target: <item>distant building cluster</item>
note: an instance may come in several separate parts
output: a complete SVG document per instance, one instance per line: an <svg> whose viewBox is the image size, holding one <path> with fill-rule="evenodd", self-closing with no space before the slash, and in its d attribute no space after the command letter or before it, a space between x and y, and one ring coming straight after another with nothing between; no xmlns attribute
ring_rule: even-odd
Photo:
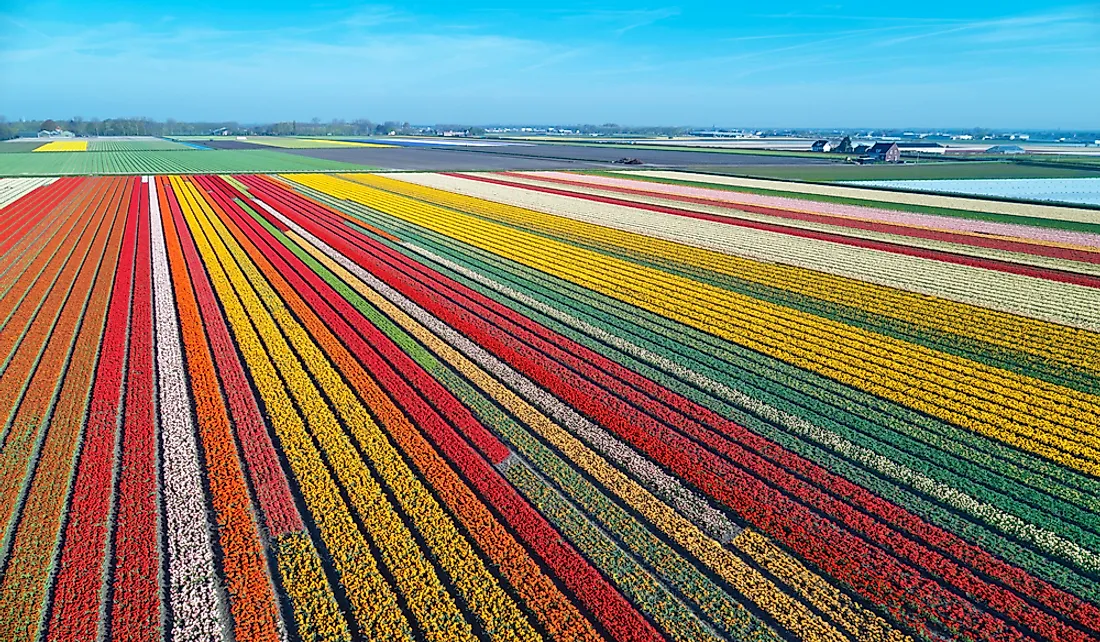
<svg viewBox="0 0 1100 642"><path fill-rule="evenodd" d="M861 144L854 147L850 138L846 136L838 140L821 139L814 142L811 147L811 151L825 153L854 154L858 155L857 162L864 163L883 162L896 163L901 161L901 151L899 145L895 142L877 142L873 144Z"/></svg>

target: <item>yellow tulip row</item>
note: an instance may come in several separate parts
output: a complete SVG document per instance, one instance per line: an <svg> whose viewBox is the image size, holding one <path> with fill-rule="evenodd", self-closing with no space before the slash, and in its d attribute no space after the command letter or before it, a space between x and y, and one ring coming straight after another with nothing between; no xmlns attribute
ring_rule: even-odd
<svg viewBox="0 0 1100 642"><path fill-rule="evenodd" d="M268 351L284 373L284 378L330 464L348 495L359 518L367 528L382 560L428 640L475 640L473 632L453 597L438 577L433 566L371 471L361 458L319 390L309 379L312 373L329 395L332 405L351 427L365 421L377 430L369 416L299 325L293 320L278 296L274 294L235 240L211 211L204 225L212 227L211 238L220 233L222 243L215 248L253 321L267 340ZM307 373L280 331L284 331L312 372ZM397 487L394 494L402 498L410 489ZM331 395L339 387L344 387L340 396ZM260 297L266 298L270 311L265 309Z"/></svg>
<svg viewBox="0 0 1100 642"><path fill-rule="evenodd" d="M286 302L271 286L222 222L211 215L210 220L269 312L307 366L310 373L381 478L392 489L394 497L431 550L431 555L449 576L457 590L494 639L509 640L534 640L540 638L517 605L503 590L454 523L386 437L367 409L370 400L360 400L333 366L333 362L319 347L287 307ZM453 602L434 603L429 590L443 591L436 576L425 563L407 530L396 522L379 525L405 537L408 546L403 553L410 561L396 562L391 571L414 611L427 631L442 639L460 639L456 632L469 629ZM322 321L303 304L295 306L295 311L316 337L327 339L326 348L345 376L354 381L369 377L362 367L328 330ZM332 442L334 452L345 452L357 458L356 450L346 438L335 437ZM381 505L382 491L371 478L359 486L369 488L374 495L371 502ZM409 591L420 592L426 597L415 605ZM367 508L376 516L387 514L375 508ZM409 573L408 583L402 586L403 573ZM416 576L412 569L420 569L423 575Z"/></svg>
<svg viewBox="0 0 1100 642"><path fill-rule="evenodd" d="M394 216L711 333L791 363L1089 473L1100 474L1100 452L1095 418L1100 416L1095 397L828 320L656 270L485 221L476 217L330 177L313 176L294 179L340 197L352 199Z"/></svg>
<svg viewBox="0 0 1100 642"><path fill-rule="evenodd" d="M648 256L674 260L696 267L844 305L852 306L913 324L959 335L1022 351L1100 372L1100 334L1093 332L924 295L798 267L743 258L715 251L496 202L371 174L348 174L343 176L356 182L507 222L516 223L586 241L612 245Z"/></svg>
<svg viewBox="0 0 1100 642"><path fill-rule="evenodd" d="M297 627L305 639L321 642L350 642L351 636L337 605L330 597L320 560L309 536L304 532L291 532L279 537L272 543L280 575L283 579L282 586L294 606L293 613Z"/></svg>
<svg viewBox="0 0 1100 642"><path fill-rule="evenodd" d="M190 184L173 177L172 184L206 267L256 387L267 409L268 417L279 439L281 450L287 458L306 505L317 527L349 600L353 615L360 628L359 634L370 639L412 640L412 633L392 589L376 564L374 553L353 519L351 514L291 399L276 367L259 336L223 268L219 257L208 239L209 228L200 221L204 200L197 195ZM299 618L319 628L303 630L303 637L327 639L336 635L343 624L319 615ZM320 587L307 585L296 588L305 596ZM295 601L296 611L303 604Z"/></svg>
<svg viewBox="0 0 1100 642"><path fill-rule="evenodd" d="M289 236L323 265L383 313L556 448L580 468L718 575L739 594L744 595L801 639L844 639L834 627L823 621L804 605L779 589L735 554L721 545L579 440L453 348L307 241L290 231ZM744 542L756 544L737 547L786 582L805 600L847 631L860 633L860 640L902 640L907 639L879 617L864 609L778 548L757 534ZM741 543L744 533L734 540Z"/></svg>
<svg viewBox="0 0 1100 642"><path fill-rule="evenodd" d="M68 140L55 140L47 143L32 150L35 152L82 152L87 151L88 145L88 141Z"/></svg>

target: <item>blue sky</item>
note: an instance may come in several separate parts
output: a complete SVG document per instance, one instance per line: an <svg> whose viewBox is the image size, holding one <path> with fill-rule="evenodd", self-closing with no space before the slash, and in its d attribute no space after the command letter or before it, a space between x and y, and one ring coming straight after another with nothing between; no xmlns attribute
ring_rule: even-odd
<svg viewBox="0 0 1100 642"><path fill-rule="evenodd" d="M0 3L0 113L9 118L142 116L182 119L235 119L248 122L365 117L427 123L586 123L675 124L767 127L801 126L942 127L954 126L1100 128L1100 3L1048 4L1018 1L828 2L553 2L542 8L497 0L456 3L411 1L393 5L274 0L189 2L162 6L139 1L6 0Z"/></svg>

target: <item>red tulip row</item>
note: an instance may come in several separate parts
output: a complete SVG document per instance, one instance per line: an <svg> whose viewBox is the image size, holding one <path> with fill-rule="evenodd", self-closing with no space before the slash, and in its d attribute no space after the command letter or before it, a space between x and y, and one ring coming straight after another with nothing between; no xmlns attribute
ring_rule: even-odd
<svg viewBox="0 0 1100 642"><path fill-rule="evenodd" d="M52 598L53 607L46 638L52 642L95 638L99 616L102 581L106 560L104 555L110 528L108 517L113 497L112 481L117 424L122 414L122 392L127 362L131 293L135 270L134 259L136 245L138 206L136 199L131 198L130 212L127 217L124 238L110 303L86 422L84 438L77 465Z"/></svg>
<svg viewBox="0 0 1100 642"><path fill-rule="evenodd" d="M155 406L150 243L148 185L143 184L139 194L139 208L125 406L121 440L121 455L116 493L117 509L113 541L114 569L111 584L110 618L112 638L116 640L159 640L161 629L161 590L159 579L161 547L158 537L159 496L156 417Z"/></svg>
<svg viewBox="0 0 1100 642"><path fill-rule="evenodd" d="M805 507L761 483L757 476L771 476L774 484L777 476L790 490L810 495L819 508L826 507L841 521L864 528L871 537L894 546L903 556L924 564L966 592L977 594L999 608L1025 621L1034 629L1055 637L1084 638L1081 634L1039 610L1030 607L1015 595L980 581L967 571L941 557L928 558L927 551L888 528L796 479L740 449L727 448L727 454L736 454L747 469L754 472L755 476L735 467L637 410L635 406L608 396L606 389L598 387L557 363L543 359L542 353L554 354L605 385L613 384L614 380L584 363L563 355L554 345L568 345L564 337L556 337L540 343L533 349L517 342L500 328L507 328L524 337L522 330L510 325L506 315L491 316L490 305L463 313L438 303L441 293L453 301L460 301L465 293L451 287L423 269L412 276L394 274L385 280L484 346L507 354L531 368L540 369L543 376L536 379L551 389L558 388L561 395L572 397L571 401L622 434L634 433L634 442L645 445L654 457L669 465L688 451L695 455L682 461L693 463L687 467L681 464L679 472L717 496L737 496L730 484L712 471L704 472L699 462L704 461L733 478L743 479L740 488L755 488L761 496L772 495L778 503L815 520ZM969 613L957 626L1006 627L932 582L918 579L912 586L943 601L948 609L952 603ZM716 437L694 422L624 386L616 385L617 390L633 403L640 403L672 425L698 428L695 436ZM1077 600L1042 584L1018 570L999 563L986 555L982 561L995 571L1007 571L1004 577L1023 579L1023 584L1043 587L1054 604L1065 607L1072 605L1062 599ZM902 563L869 546L862 538L841 530L853 545L868 550L868 559L899 578L911 572ZM797 464L803 474L809 473L827 484L839 484L822 471L757 438L754 445L782 454L781 460L788 465ZM380 245L372 245L365 237L361 237L358 259L380 276L385 269L378 264L379 257L387 256L389 250ZM896 598L892 591L875 592L875 583L857 574L848 574L851 581L887 604ZM889 516L896 516L898 509L862 491L856 498ZM781 534L783 525L773 521L769 514L776 511L757 502L762 524L769 523ZM935 619L943 616L927 610L919 599L908 603L922 618ZM940 536L912 516L907 516L908 525L923 528L934 537ZM672 401L684 408L687 401L662 394L666 403ZM846 482L838 485L840 492L851 494L855 487ZM835 524L822 520L823 534L838 528ZM621 376L624 369L604 363L603 365ZM827 566L828 557L818 554L821 566ZM732 506L745 506L741 499L726 503ZM407 269L415 271L417 267L404 260ZM645 384L651 393L657 387ZM404 280L405 290L396 284ZM404 262L398 254L394 262ZM693 411L698 415L706 415L700 410ZM973 548L963 551L974 554ZM640 378L632 377L636 385ZM719 445L726 441L718 437ZM676 455L669 452L669 445Z"/></svg>
<svg viewBox="0 0 1100 642"><path fill-rule="evenodd" d="M723 208L770 216L783 219L823 224L908 237L942 241L970 246L1092 263L1100 263L1100 253L1048 245L998 238L871 221L854 218L741 203L736 204L697 197L649 192L641 190L609 185L599 185L546 176L537 176L538 181L577 187L589 190L593 189ZM578 198L585 198L596 195L570 190L555 190L555 192ZM507 181L493 181L498 184L515 186L524 189L538 189L529 183L519 183ZM504 172L504 176L530 177ZM449 174L464 178L473 177L466 174ZM640 203L629 201L636 208ZM717 216L718 220L729 217Z"/></svg>
<svg viewBox="0 0 1100 642"><path fill-rule="evenodd" d="M569 589L586 605L617 640L660 639L650 624L567 543L551 527L484 458L478 456L474 449L434 412L427 411L422 414L413 414L422 428L450 460L461 470L483 498L496 508L532 551L542 558ZM312 219L302 212L323 216L328 213L264 180L239 177L247 186L267 203L302 226L311 225ZM404 376L423 390L431 390L439 384L416 366L406 354L365 320L356 326L364 332L366 340L361 346L371 345L379 350L385 360L393 364L405 362L409 367ZM367 369L379 379L403 405L411 402L415 395L385 361L365 351L359 355ZM489 448L484 442L477 444L484 454ZM324 285L315 276L316 288Z"/></svg>
<svg viewBox="0 0 1100 642"><path fill-rule="evenodd" d="M589 194L583 194L546 187L523 184L523 189L546 193L570 196L596 202L624 206L731 225L780 233L904 255L931 259L939 261L1069 283L1100 289L1100 277L1061 270L1021 264L1008 261L970 256L945 251L924 249L897 243L858 238L844 235L803 229L792 226L739 219L687 210ZM461 175L461 177L482 182L510 185L508 182L481 176ZM770 208L752 208L745 206L739 208L748 211Z"/></svg>

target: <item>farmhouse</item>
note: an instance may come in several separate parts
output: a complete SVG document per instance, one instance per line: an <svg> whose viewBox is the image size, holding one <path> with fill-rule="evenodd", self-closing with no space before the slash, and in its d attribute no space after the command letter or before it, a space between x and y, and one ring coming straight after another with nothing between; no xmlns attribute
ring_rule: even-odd
<svg viewBox="0 0 1100 642"><path fill-rule="evenodd" d="M884 162L900 162L900 150L896 142L880 142L875 144L867 150L867 155L873 160Z"/></svg>
<svg viewBox="0 0 1100 642"><path fill-rule="evenodd" d="M829 153L827 152L850 153L853 151L850 137L847 136L839 140L831 140L823 139L815 141L811 147L811 151Z"/></svg>

